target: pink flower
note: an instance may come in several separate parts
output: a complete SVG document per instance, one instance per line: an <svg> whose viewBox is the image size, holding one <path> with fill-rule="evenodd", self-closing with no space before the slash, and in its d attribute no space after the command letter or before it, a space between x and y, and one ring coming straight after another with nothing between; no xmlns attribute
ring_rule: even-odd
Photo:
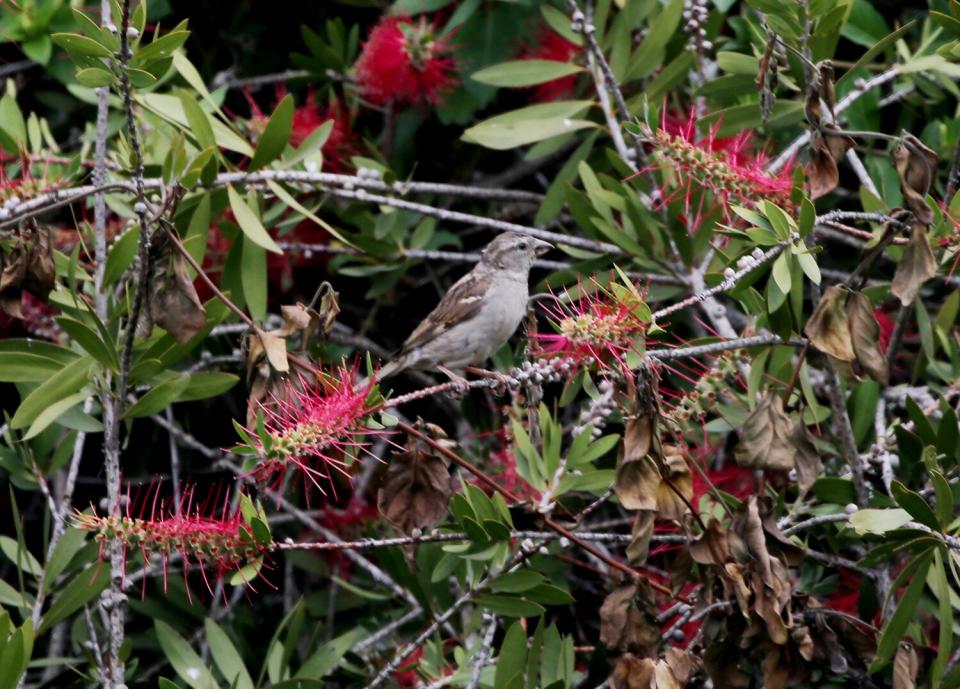
<svg viewBox="0 0 960 689"><path fill-rule="evenodd" d="M581 47L572 42L545 26L541 26L536 35L533 46L527 48L520 54L520 59L527 60L546 60L560 62L571 62L581 53ZM533 87L532 100L539 102L548 102L570 98L574 93L577 79L577 75L573 74L546 82Z"/></svg>
<svg viewBox="0 0 960 689"><path fill-rule="evenodd" d="M125 568L129 550L140 551L144 567L149 565L152 557L157 554L161 559L165 593L167 589L168 562L173 555L180 554L186 582L191 562L197 563L206 586L212 594L211 581L251 566L250 576L259 571L269 547L270 539L265 519L248 519L243 510L244 498L237 508L231 510L229 500L217 507L218 492L214 499L209 498L198 505L194 504L195 487L187 486L178 504L159 499L159 483L151 499L148 490L143 505L150 501L149 516L132 517L128 490L126 515L103 516L76 512L72 521L75 528L96 533L95 538L100 545L100 557L104 560L104 544L118 541L123 549ZM256 532L253 521L262 522L263 531ZM246 504L255 510L247 497Z"/></svg>
<svg viewBox="0 0 960 689"><path fill-rule="evenodd" d="M555 296L552 304L545 307L558 332L551 334L539 334L538 339L543 345L542 358L568 358L580 365L598 364L602 368L615 361L621 366L626 366L625 356L643 344L643 338L650 321L650 312L635 286L614 284L609 288L602 288L594 277L587 288L579 284L580 297L574 300L567 291L565 299Z"/></svg>
<svg viewBox="0 0 960 689"><path fill-rule="evenodd" d="M782 206L791 206L790 197L792 185L792 166L786 166L776 176L765 171L768 160L764 153L753 151L752 132L744 131L733 137L718 138L719 124L713 125L707 133L700 135L695 116L691 114L682 119L672 118L664 115L659 129L652 133L651 139L654 155L661 160L660 166L651 166L648 170L659 168L673 173L673 178L661 190L661 196L668 201L683 197L688 224L695 229L701 224L705 216L718 207L729 217L730 206L736 204L751 206L761 199L769 200ZM709 191L712 199L702 192ZM671 193L670 185L676 186Z"/></svg>
<svg viewBox="0 0 960 689"><path fill-rule="evenodd" d="M382 105L392 102L402 106L419 102L438 103L442 95L455 86L456 80L452 73L455 68L454 58L449 55L450 47L446 39L436 35L437 28L422 17L415 23L408 17L384 16L372 30L355 65L355 72L363 96L375 104Z"/></svg>
<svg viewBox="0 0 960 689"><path fill-rule="evenodd" d="M324 374L312 386L301 379L301 384L290 391L289 400L275 396L270 407L261 405L264 421L264 431L258 438L254 430L246 429L247 440L260 455L261 460L251 473L258 481L279 487L288 469L303 471L303 478L325 494L319 479L330 481L332 469L348 477L346 458L356 460L360 451L368 452L365 436L386 434L383 429L370 428L365 423L373 408L366 403L374 384L371 379L361 385L357 380L357 369L341 365Z"/></svg>

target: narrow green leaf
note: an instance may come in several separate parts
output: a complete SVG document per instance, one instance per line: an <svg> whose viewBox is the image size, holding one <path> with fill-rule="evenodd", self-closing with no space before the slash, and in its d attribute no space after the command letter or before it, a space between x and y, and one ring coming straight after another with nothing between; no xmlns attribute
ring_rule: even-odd
<svg viewBox="0 0 960 689"><path fill-rule="evenodd" d="M53 600L50 607L44 616L38 629L38 634L42 634L60 622L66 619L95 598L105 589L109 582L109 567L105 566L100 563L95 563L77 574Z"/></svg>
<svg viewBox="0 0 960 689"><path fill-rule="evenodd" d="M471 75L471 79L478 82L500 87L528 87L582 72L583 68L573 63L548 60L516 60L498 64L479 70Z"/></svg>
<svg viewBox="0 0 960 689"><path fill-rule="evenodd" d="M267 259L265 250L259 246L248 235L243 237L241 264L241 281L245 302L252 318L257 321L263 321L267 315Z"/></svg>
<svg viewBox="0 0 960 689"><path fill-rule="evenodd" d="M151 389L125 411L123 418L134 418L152 415L161 411L177 400L181 394L187 387L190 381L190 376L186 374L181 374L171 379L163 382Z"/></svg>
<svg viewBox="0 0 960 689"><path fill-rule="evenodd" d="M55 33L50 36L55 44L65 49L71 56L107 58L113 58L113 53L107 47L89 37L78 34L68 33Z"/></svg>
<svg viewBox="0 0 960 689"><path fill-rule="evenodd" d="M179 677L189 686L193 689L219 689L212 675L201 659L191 647L172 627L160 620L155 620L155 631L157 640L171 665Z"/></svg>
<svg viewBox="0 0 960 689"><path fill-rule="evenodd" d="M88 326L78 320L65 316L54 318L62 329L71 337L88 353L106 368L115 371L119 371L119 358L115 348L104 342L98 333Z"/></svg>
<svg viewBox="0 0 960 689"><path fill-rule="evenodd" d="M201 149L217 146L210 117L200 106L189 91L180 90L178 96L189 125L189 132L194 138Z"/></svg>
<svg viewBox="0 0 960 689"><path fill-rule="evenodd" d="M292 94L287 94L276 107L267 124L261 136L250 164L250 170L256 170L268 164L279 156L287 145L291 133L294 111L294 103Z"/></svg>
<svg viewBox="0 0 960 689"><path fill-rule="evenodd" d="M925 586L927 571L933 558L931 551L926 551L917 561L906 589L889 621L884 627L878 640L876 657L869 669L873 672L883 667L890 659L903 637L909 623L912 619L918 602Z"/></svg>
<svg viewBox="0 0 960 689"><path fill-rule="evenodd" d="M860 69L864 67L872 61L874 57L891 46L912 28L917 20L912 20L895 30L876 43L863 54L841 77L836 80L835 88L839 89L846 81Z"/></svg>
<svg viewBox="0 0 960 689"><path fill-rule="evenodd" d="M58 374L53 376L36 388L24 398L10 423L11 428L20 429L29 427L42 412L59 400L76 393L85 386L89 379L90 372L94 365L94 361L89 357L82 357L64 367Z"/></svg>
<svg viewBox="0 0 960 689"><path fill-rule="evenodd" d="M526 633L520 622L514 622L508 629L505 636L497 659L494 680L494 689L507 689L512 686L515 677L522 676L525 667L527 652L527 640Z"/></svg>
<svg viewBox="0 0 960 689"><path fill-rule="evenodd" d="M40 576L44 570L35 557L15 540L8 536L0 536L0 550L7 558L11 562L24 572L33 576Z"/></svg>
<svg viewBox="0 0 960 689"><path fill-rule="evenodd" d="M220 626L210 618L205 618L204 625L208 644L213 661L217 668L233 689L254 689L254 683L247 670L239 653L233 643Z"/></svg>
<svg viewBox="0 0 960 689"><path fill-rule="evenodd" d="M269 235L258 217L231 185L227 189L230 206L239 225L244 234L256 244L271 252L279 254L284 253Z"/></svg>

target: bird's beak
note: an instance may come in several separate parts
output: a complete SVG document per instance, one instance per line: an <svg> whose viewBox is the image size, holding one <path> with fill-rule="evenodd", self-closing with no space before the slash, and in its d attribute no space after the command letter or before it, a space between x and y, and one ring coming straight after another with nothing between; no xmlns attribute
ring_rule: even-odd
<svg viewBox="0 0 960 689"><path fill-rule="evenodd" d="M533 247L534 254L537 256L541 256L549 251L555 247L551 243L537 239L534 239L535 243Z"/></svg>

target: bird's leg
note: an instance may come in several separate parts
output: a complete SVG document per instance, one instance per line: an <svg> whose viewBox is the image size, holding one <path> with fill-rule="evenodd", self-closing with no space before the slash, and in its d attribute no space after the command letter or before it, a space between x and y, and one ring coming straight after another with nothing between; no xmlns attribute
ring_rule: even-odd
<svg viewBox="0 0 960 689"><path fill-rule="evenodd" d="M510 376L497 371L484 369L476 367L467 367L466 371L480 377L496 380L496 387L492 390L498 395L504 395L509 388L513 380Z"/></svg>
<svg viewBox="0 0 960 689"><path fill-rule="evenodd" d="M469 390L469 382L463 377L446 367L438 364L436 369L443 373L456 385L458 390L461 395L466 394Z"/></svg>

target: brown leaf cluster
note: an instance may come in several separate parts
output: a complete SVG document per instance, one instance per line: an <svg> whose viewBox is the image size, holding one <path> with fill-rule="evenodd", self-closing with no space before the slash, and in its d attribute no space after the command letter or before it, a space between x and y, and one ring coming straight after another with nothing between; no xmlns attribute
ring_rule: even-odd
<svg viewBox="0 0 960 689"><path fill-rule="evenodd" d="M138 328L147 337L155 324L163 328L179 343L187 343L206 325L206 313L195 288L189 272L189 264L180 252L176 250L165 232L156 232L151 240L149 262L149 290Z"/></svg>
<svg viewBox="0 0 960 689"><path fill-rule="evenodd" d="M911 210L919 223L929 225L933 220L933 214L925 199L935 178L939 160L937 154L916 137L908 132L902 132L900 143L893 149L892 158L900 179L900 186L906 206Z"/></svg>
<svg viewBox="0 0 960 689"><path fill-rule="evenodd" d="M27 292L45 302L55 283L55 268L52 250L51 232L49 228L40 228L35 221L29 220L15 233L13 244L9 252L0 251L0 308L9 315L16 318L22 318L21 301L23 292Z"/></svg>
<svg viewBox="0 0 960 689"><path fill-rule="evenodd" d="M384 472L378 492L378 509L385 519L400 531L408 534L432 528L445 517L452 493L451 480L446 461L434 448L415 437L411 437L404 451L393 455ZM422 427L432 438L447 446L455 445L437 425L426 423Z"/></svg>
<svg viewBox="0 0 960 689"><path fill-rule="evenodd" d="M838 161L844 157L847 151L855 147L855 142L850 137L836 133L841 130L832 120L836 97L835 91L833 65L828 61L824 61L819 64L813 81L808 89L805 104L805 115L810 128L810 159L806 171L807 184L811 200L815 200L833 191L839 183ZM826 104L830 114L829 118L823 118L822 104Z"/></svg>
<svg viewBox="0 0 960 689"><path fill-rule="evenodd" d="M831 670L843 674L853 658L860 662L869 659L873 643L860 632L851 633L847 624L839 636L830 626L835 620L816 614L816 602L793 588L790 571L803 558L803 552L777 529L771 500L751 497L740 506L728 528L716 520L710 522L707 530L690 549L694 560L705 567L707 591L718 591L719 598L732 602L733 611L725 615L713 615L704 621L704 664L717 689L744 689L751 686L750 666L758 664L762 673L764 686L770 689L784 689L790 683L803 680L813 668L829 664ZM857 647L848 647L838 641L838 636L857 640Z"/></svg>
<svg viewBox="0 0 960 689"><path fill-rule="evenodd" d="M835 285L826 289L804 328L804 332L814 347L848 369L850 364L857 362L867 374L882 384L886 384L890 375L885 353L880 349L879 340L880 329L867 297L860 292L852 292L840 286Z"/></svg>
<svg viewBox="0 0 960 689"><path fill-rule="evenodd" d="M618 660L609 681L613 689L683 689L703 666L696 656L679 649L670 648L658 659L639 657L629 653L622 655Z"/></svg>
<svg viewBox="0 0 960 689"><path fill-rule="evenodd" d="M656 620L657 608L649 585L640 579L623 583L613 590L605 599L600 609L600 640L610 649L626 650L645 656L655 655L660 639L660 626Z"/></svg>
<svg viewBox="0 0 960 689"><path fill-rule="evenodd" d="M255 427L257 412L263 404L269 405L276 396L280 395L287 399L294 397L285 393L293 392L288 383L289 362L286 337L300 336L300 350L305 351L314 337L324 339L328 336L339 313L338 294L328 282L323 281L310 305L298 304L280 306L283 323L279 328L267 331L256 328L246 336L244 343L248 385L250 390L247 407L247 426Z"/></svg>
<svg viewBox="0 0 960 689"><path fill-rule="evenodd" d="M658 383L654 369L640 369L637 374L627 405L624 435L621 445L613 488L623 507L637 512L633 529L633 539L626 549L630 562L641 562L646 559L656 517L683 521L689 512L687 505L693 494L692 480L684 450L676 446L662 444L659 429L661 410L657 389Z"/></svg>
<svg viewBox="0 0 960 689"><path fill-rule="evenodd" d="M937 264L930 243L926 225L919 223L914 223L909 241L897 266L891 286L892 293L898 297L903 306L908 306L913 303L922 285L936 274Z"/></svg>

